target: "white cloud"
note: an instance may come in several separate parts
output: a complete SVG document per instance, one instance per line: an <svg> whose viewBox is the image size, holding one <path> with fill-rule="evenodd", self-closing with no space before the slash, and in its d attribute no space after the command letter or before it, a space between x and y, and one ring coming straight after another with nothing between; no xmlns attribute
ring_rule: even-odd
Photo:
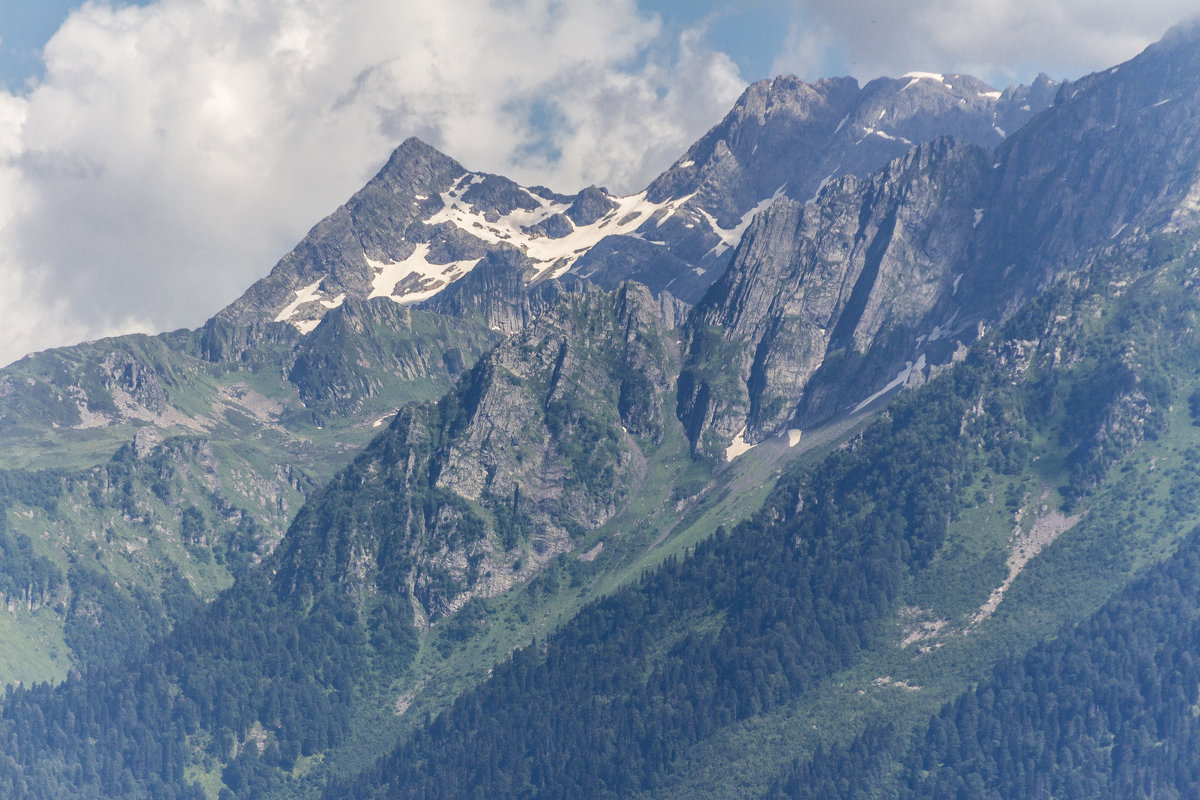
<svg viewBox="0 0 1200 800"><path fill-rule="evenodd" d="M773 74L794 74L811 81L824 77L834 76L839 70L828 68L829 62L836 58L836 40L829 25L793 20L790 26L781 51L776 54L771 70Z"/></svg>
<svg viewBox="0 0 1200 800"><path fill-rule="evenodd" d="M400 140L414 133L467 165L570 192L595 181L626 192L638 189L726 111L743 86L730 59L702 48L694 32L664 48L656 20L639 14L634 1L534 0L163 0L142 8L90 3L73 13L45 49L45 78L24 96L0 95L0 280L4 280L0 364L33 349L118 331L196 325L260 276L314 223L361 186Z"/></svg>
<svg viewBox="0 0 1200 800"><path fill-rule="evenodd" d="M729 56L700 47L701 31L686 31L672 60L651 60L636 73L611 72L596 76L566 72L552 89L562 120L551 136L552 148L560 155L553 165L536 154L519 167L563 175L571 185L608 183L611 190L626 192L641 190L654 176L682 154L686 147L725 115L745 86Z"/></svg>
<svg viewBox="0 0 1200 800"><path fill-rule="evenodd" d="M796 47L798 36L793 34L793 46L776 61L781 66L790 66L808 79L822 76L808 71L811 66L837 63L863 81L881 75L897 75L913 69L969 72L997 85L1032 79L1041 70L1057 78L1074 78L1128 59L1162 36L1168 27L1196 11L1193 0L1145 0L1136 4L1114 0L991 0L982 3L959 0L914 0L900 4L889 0L846 0L836 3L806 1L797 5L800 31L811 29L823 32L820 41L807 42L815 51Z"/></svg>

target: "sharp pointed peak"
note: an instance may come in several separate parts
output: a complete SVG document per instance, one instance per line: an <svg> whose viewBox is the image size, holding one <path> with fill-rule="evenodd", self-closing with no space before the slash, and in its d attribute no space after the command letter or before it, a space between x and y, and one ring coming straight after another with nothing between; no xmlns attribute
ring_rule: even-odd
<svg viewBox="0 0 1200 800"><path fill-rule="evenodd" d="M388 168L399 163L410 163L415 161L428 162L449 162L459 164L454 159L416 136L410 136L394 149L388 161Z"/></svg>
<svg viewBox="0 0 1200 800"><path fill-rule="evenodd" d="M364 189L369 190L380 183L403 187L407 191L427 195L432 187L465 174L468 170L456 160L418 138L414 136L406 139L394 149L387 161Z"/></svg>

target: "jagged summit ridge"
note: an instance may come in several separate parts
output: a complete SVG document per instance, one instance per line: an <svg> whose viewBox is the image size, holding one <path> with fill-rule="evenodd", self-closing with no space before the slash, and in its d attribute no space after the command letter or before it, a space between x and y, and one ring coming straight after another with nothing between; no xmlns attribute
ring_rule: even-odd
<svg viewBox="0 0 1200 800"><path fill-rule="evenodd" d="M525 286L573 273L607 289L631 278L692 303L723 273L754 216L779 197L811 202L822 187L841 174L867 176L918 143L947 134L992 147L1048 104L1057 85L1042 76L1032 87L1014 87L998 93L973 77L914 74L897 79L881 78L860 87L853 78L826 79L810 85L792 76L750 85L728 116L642 192L621 198L593 185L572 196L518 184L502 176L472 171L416 138L403 142L367 186L321 223L261 281L220 315L240 323L264 319L289 323L306 335L347 298L385 298L405 305L429 300L473 270L487 254L508 252L517 258Z"/></svg>
<svg viewBox="0 0 1200 800"><path fill-rule="evenodd" d="M917 144L946 135L992 147L1051 104L1058 85L1043 74L1030 86L1014 86L1000 92L971 76L910 73L900 78L878 78L861 87L854 78L830 78L808 84L793 75L755 82L744 92L728 115L694 145L675 165L652 183L648 192L652 199L696 192L700 198L721 205L713 212L722 225L730 226L756 203L779 190L796 201L815 200L820 188L838 175L847 173L865 178Z"/></svg>
<svg viewBox="0 0 1200 800"><path fill-rule="evenodd" d="M380 173L353 199L312 230L304 242L283 259L268 278L223 313L238 318L268 311L273 321L290 323L305 334L314 329L326 311L339 306L348 295L367 299L383 297L405 305L429 299L472 270L488 253L510 251L523 257L523 278L527 284L564 275L590 248L608 236L644 239L643 231L659 224L688 198L651 202L644 193L618 198L595 186L568 197L541 187L523 187L502 176L470 171L414 138L401 145ZM728 233L716 243L722 251L730 246Z"/></svg>

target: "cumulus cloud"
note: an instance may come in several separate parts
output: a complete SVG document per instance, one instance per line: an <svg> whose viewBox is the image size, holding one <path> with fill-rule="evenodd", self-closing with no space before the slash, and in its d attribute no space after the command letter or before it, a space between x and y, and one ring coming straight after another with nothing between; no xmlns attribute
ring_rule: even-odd
<svg viewBox="0 0 1200 800"><path fill-rule="evenodd" d="M810 78L821 77L811 69L835 66L864 80L881 75L896 75L913 69L972 73L998 86L1032 79L1041 70L1057 78L1073 78L1128 59L1161 36L1173 24L1196 11L1190 0L1145 0L1134 5L1125 2L1085 0L991 0L985 3L960 0L914 0L900 4L886 0L846 0L836 3L800 2L790 46L778 58L775 66ZM812 30L820 33L816 41L800 41Z"/></svg>
<svg viewBox="0 0 1200 800"><path fill-rule="evenodd" d="M731 58L701 46L702 30L695 29L685 32L671 58L653 57L635 73L611 71L598 76L565 72L552 91L560 118L549 138L550 147L533 152L518 168L536 173L566 175L573 184L608 184L612 191L635 192L679 156L700 135L719 121L745 87Z"/></svg>
<svg viewBox="0 0 1200 800"><path fill-rule="evenodd" d="M307 229L365 182L402 138L416 134L469 166L570 192L595 181L618 191L636 191L726 111L743 86L732 60L705 47L695 31L663 48L658 21L639 12L634 0L456 0L450 3L397 0L163 0L140 8L89 3L74 12L45 48L45 77L20 96L0 93L0 313L0 364L35 349L108 333L198 324L266 271Z"/></svg>

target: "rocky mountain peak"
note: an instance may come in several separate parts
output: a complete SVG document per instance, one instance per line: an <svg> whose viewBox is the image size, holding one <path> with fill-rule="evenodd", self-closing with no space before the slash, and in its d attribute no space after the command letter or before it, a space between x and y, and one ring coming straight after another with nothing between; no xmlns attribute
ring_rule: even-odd
<svg viewBox="0 0 1200 800"><path fill-rule="evenodd" d="M460 176L467 171L461 164L416 137L410 137L395 148L385 164L368 185L415 193L428 192L443 184L445 175Z"/></svg>
<svg viewBox="0 0 1200 800"><path fill-rule="evenodd" d="M641 194L618 198L593 185L570 197L542 187L524 187L502 176L473 172L417 138L405 140L366 186L320 224L262 280L220 315L228 322L243 325L262 320L285 322L307 335L328 311L350 298L386 297L405 305L428 301L471 272L488 256L508 250L526 259L520 281L527 286L572 272L608 290L631 278L692 303L723 273L753 216L781 195L805 202L840 174L867 176L920 142L946 134L990 147L1050 103L1051 81L997 92L971 76L915 74L896 79L881 78L862 87L852 78L831 78L810 84L789 75L749 86L727 116Z"/></svg>

